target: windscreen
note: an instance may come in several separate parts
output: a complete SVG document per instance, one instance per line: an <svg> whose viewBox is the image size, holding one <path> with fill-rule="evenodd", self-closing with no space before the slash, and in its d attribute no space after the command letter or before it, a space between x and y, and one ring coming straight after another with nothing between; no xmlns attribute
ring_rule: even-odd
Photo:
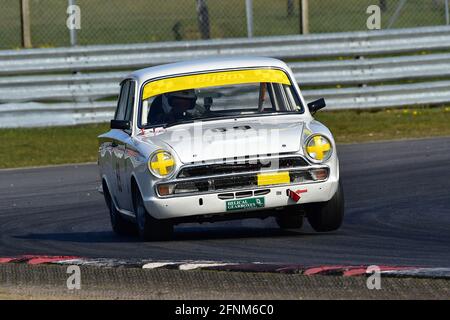
<svg viewBox="0 0 450 320"><path fill-rule="evenodd" d="M193 75L164 79L149 83L144 86L143 94L141 103L140 122L141 127L156 126L163 126L187 121L209 119L247 116L273 113L302 112L301 104L285 73L279 70L267 70L247 70ZM262 80L268 80L268 82L259 82Z"/></svg>

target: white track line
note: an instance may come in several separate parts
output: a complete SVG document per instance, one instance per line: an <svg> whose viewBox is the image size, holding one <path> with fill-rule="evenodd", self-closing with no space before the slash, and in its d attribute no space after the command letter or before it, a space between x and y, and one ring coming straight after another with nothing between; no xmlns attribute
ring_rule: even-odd
<svg viewBox="0 0 450 320"><path fill-rule="evenodd" d="M172 265L176 265L180 263L178 262L150 262L152 263L147 263L142 266L143 269L154 269L163 267Z"/></svg>
<svg viewBox="0 0 450 320"><path fill-rule="evenodd" d="M205 263L189 263L183 264L179 266L179 270L193 270L206 267L214 267L221 266L234 265L234 263L223 263L211 262L207 262Z"/></svg>

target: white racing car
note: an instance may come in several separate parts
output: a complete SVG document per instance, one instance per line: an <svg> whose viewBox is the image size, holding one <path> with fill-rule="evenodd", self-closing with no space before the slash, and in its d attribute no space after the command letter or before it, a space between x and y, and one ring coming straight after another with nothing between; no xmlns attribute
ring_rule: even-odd
<svg viewBox="0 0 450 320"><path fill-rule="evenodd" d="M113 230L120 235L137 229L142 240L168 239L171 235L175 224L187 222L199 222L274 216L280 228L301 228L305 215L316 232L331 231L340 228L344 214L344 199L339 177L339 163L332 133L311 115L326 105L323 99L306 104L291 71L285 63L272 58L244 57L208 59L170 64L147 68L132 73L122 81L117 109L109 132L99 136L99 154L98 161L104 197L109 210Z"/></svg>

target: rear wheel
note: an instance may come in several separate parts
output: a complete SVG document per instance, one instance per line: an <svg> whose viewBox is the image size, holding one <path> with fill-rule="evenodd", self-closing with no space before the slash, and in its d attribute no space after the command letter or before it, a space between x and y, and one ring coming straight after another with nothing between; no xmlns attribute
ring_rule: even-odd
<svg viewBox="0 0 450 320"><path fill-rule="evenodd" d="M144 241L168 240L172 237L173 231L173 225L169 222L163 220L159 220L154 218L148 213L146 209L141 195L139 191L136 191L134 197L134 206L136 217L137 226L140 239Z"/></svg>
<svg viewBox="0 0 450 320"><path fill-rule="evenodd" d="M337 230L342 224L344 217L344 194L342 186L340 181L336 192L332 198L328 202L314 203L309 205L307 211L307 217L308 221L314 230L318 232L325 232Z"/></svg>
<svg viewBox="0 0 450 320"><path fill-rule="evenodd" d="M135 233L135 227L133 223L125 219L120 213L117 209L112 200L111 195L107 187L106 183L103 183L103 192L105 200L109 210L110 216L111 225L114 232L119 235L130 235Z"/></svg>

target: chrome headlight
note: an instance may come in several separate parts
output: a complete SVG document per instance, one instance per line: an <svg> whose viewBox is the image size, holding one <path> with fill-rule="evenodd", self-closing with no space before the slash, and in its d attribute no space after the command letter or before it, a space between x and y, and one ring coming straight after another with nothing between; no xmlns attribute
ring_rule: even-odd
<svg viewBox="0 0 450 320"><path fill-rule="evenodd" d="M319 163L327 161L331 157L333 150L332 145L329 139L322 135L318 134L311 136L307 139L304 147L306 156L313 162Z"/></svg>
<svg viewBox="0 0 450 320"><path fill-rule="evenodd" d="M159 178L164 178L168 176L174 172L175 168L175 159L169 152L162 150L158 150L151 155L148 162L148 167L150 172L155 176Z"/></svg>

